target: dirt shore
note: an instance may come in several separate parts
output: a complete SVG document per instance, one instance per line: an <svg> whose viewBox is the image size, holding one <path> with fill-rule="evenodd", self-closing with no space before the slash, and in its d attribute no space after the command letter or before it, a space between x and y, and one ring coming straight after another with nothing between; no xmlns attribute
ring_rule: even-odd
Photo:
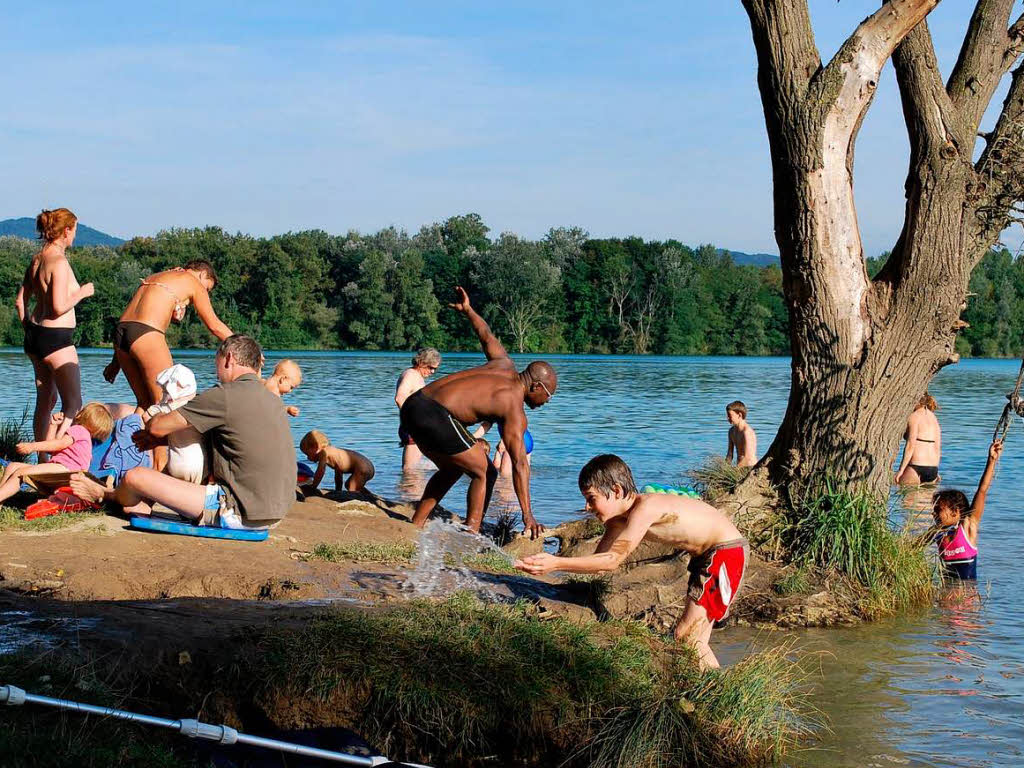
<svg viewBox="0 0 1024 768"><path fill-rule="evenodd" d="M43 531L0 531L0 589L19 596L83 603L102 601L150 601L189 598L209 598L281 603L337 600L364 603L405 599L411 595L441 596L465 588L493 600L527 599L551 611L583 621L604 617L641 619L662 632L671 626L685 602L686 558L667 551L642 546L622 573L616 574L605 584L590 586L555 575L542 581L510 572L489 562L454 563L449 556L435 567L429 594L417 582L416 558L389 562L343 559L332 563L309 556L318 545L403 545L408 553L419 540L420 532L408 523L411 507L384 499L343 493L296 502L266 542L250 543L136 532L120 517L90 513L67 527ZM854 620L853 613L822 585L809 585L799 594L783 594L778 587L786 571L754 556L732 612L734 622L780 626L825 626ZM549 532L559 540L562 552L586 552L595 545L594 528L584 523L568 523ZM541 544L520 536L504 548L511 554L539 551Z"/></svg>

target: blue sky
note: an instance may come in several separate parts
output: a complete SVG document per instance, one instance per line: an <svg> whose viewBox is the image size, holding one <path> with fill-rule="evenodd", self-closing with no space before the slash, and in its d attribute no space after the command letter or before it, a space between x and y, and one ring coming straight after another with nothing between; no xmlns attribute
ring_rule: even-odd
<svg viewBox="0 0 1024 768"><path fill-rule="evenodd" d="M67 204L89 225L120 236L211 224L259 235L311 228L372 231L391 224L411 230L460 212L477 211L493 229L537 237L553 226L580 226L596 236L631 235L714 243L739 250L777 252L772 230L770 166L748 23L738 0L639 2L522 2L503 4L456 2L183 2L172 3L52 2L5 4L0 40L0 77L7 107L0 117L0 218L35 214L41 208ZM866 251L871 256L890 247L900 228L908 148L890 68L857 144L856 190ZM825 59L877 3L864 0L810 0L820 48ZM954 62L972 2L943 2L930 20L945 70ZM1009 232L1007 244L1019 246L1020 232Z"/></svg>

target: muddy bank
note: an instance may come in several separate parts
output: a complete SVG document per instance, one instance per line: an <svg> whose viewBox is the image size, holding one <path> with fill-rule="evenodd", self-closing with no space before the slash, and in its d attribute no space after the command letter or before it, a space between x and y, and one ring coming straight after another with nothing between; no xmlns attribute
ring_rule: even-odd
<svg viewBox="0 0 1024 768"><path fill-rule="evenodd" d="M131 530L123 518L99 514L84 515L70 526L44 531L0 531L0 589L19 594L65 601L132 601L189 598L214 598L271 602L326 600L384 602L416 596L443 596L462 589L486 599L509 602L523 597L550 611L582 621L605 617L639 619L660 632L669 629L685 604L686 557L644 544L622 572L590 584L557 575L541 580L510 572L500 557L473 555L474 541L425 553L444 561L430 566L407 556L416 546L427 546L409 523L410 506L375 497L336 494L297 502L266 542L248 543L142 533ZM733 622L785 626L827 626L855 620L855 611L824 584L802 583L794 594L786 570L754 556L733 610ZM599 530L590 522L565 523L550 532L565 554L592 552ZM543 543L519 537L505 547L510 556L538 551ZM341 554L333 563L310 556L320 544L340 548ZM429 589L423 590L423 565L427 565Z"/></svg>

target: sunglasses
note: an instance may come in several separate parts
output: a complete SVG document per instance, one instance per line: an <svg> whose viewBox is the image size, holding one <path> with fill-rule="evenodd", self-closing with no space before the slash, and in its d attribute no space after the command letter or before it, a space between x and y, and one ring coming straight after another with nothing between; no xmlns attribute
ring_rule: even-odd
<svg viewBox="0 0 1024 768"><path fill-rule="evenodd" d="M547 387L543 382L539 380L535 382L543 388L547 395L549 400L553 397L553 394Z"/></svg>

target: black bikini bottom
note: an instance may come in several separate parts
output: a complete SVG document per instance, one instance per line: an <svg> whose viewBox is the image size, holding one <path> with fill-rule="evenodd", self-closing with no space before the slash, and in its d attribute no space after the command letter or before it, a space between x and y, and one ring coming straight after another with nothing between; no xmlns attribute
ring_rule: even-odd
<svg viewBox="0 0 1024 768"><path fill-rule="evenodd" d="M42 359L63 348L73 346L72 336L75 328L53 327L42 326L27 320L24 324L24 343L23 348L26 354L34 355Z"/></svg>
<svg viewBox="0 0 1024 768"><path fill-rule="evenodd" d="M154 332L163 334L164 332L159 329L144 323L133 321L120 321L116 327L113 340L115 348L128 352L136 340L147 333Z"/></svg>
<svg viewBox="0 0 1024 768"><path fill-rule="evenodd" d="M910 464L909 466L918 474L919 478L922 483L930 483L935 481L938 476L938 467L936 466Z"/></svg>

